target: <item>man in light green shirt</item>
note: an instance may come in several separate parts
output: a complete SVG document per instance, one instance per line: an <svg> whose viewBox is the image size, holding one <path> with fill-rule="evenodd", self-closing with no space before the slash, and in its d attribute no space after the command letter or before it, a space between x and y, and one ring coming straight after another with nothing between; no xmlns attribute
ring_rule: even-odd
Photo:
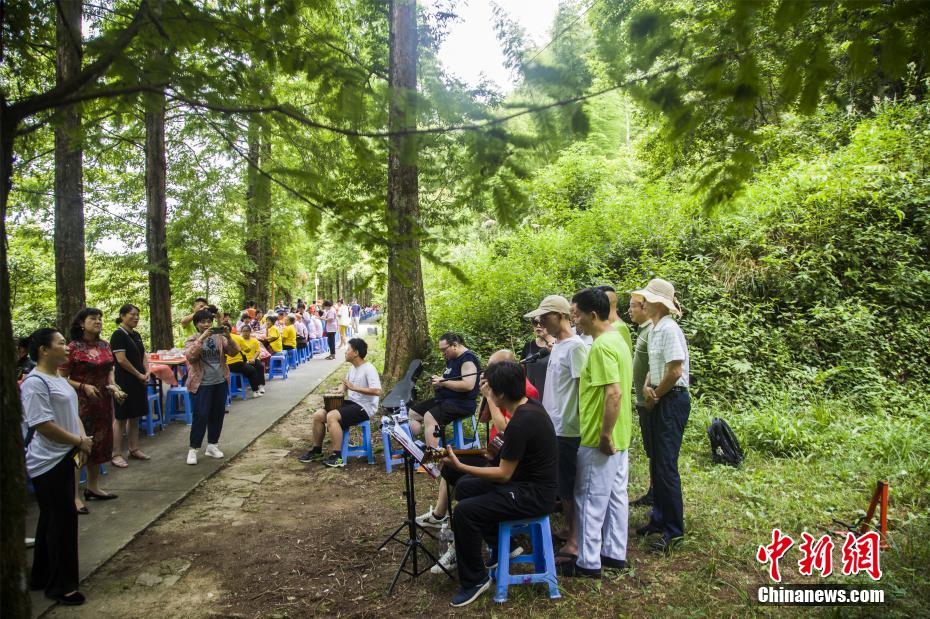
<svg viewBox="0 0 930 619"><path fill-rule="evenodd" d="M573 563L559 564L558 569L563 576L600 578L602 568L625 569L628 520L628 499L627 495L628 455L632 425L631 399L632 385L632 357L629 345L609 321L610 303L606 293L598 288L588 288L577 293L572 299L572 311L577 325L594 338L579 382L579 416L581 439L578 455L575 491L575 503L578 538L578 559Z"/></svg>

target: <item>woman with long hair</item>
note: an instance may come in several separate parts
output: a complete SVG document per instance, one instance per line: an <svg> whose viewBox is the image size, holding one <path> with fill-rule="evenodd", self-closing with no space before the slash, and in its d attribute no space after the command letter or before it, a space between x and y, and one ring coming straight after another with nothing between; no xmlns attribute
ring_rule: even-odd
<svg viewBox="0 0 930 619"><path fill-rule="evenodd" d="M91 452L94 437L86 435L78 414L78 397L68 380L58 375L58 368L68 360L69 351L63 336L56 329L44 328L36 331L30 336L29 353L36 366L25 378L21 387L24 420L29 429L26 439L26 468L34 489L39 511L39 517L36 530L34 556L29 585L32 590L44 590L47 597L65 605L81 605L85 598L78 590L79 577L77 512L74 500L75 470L76 462Z"/></svg>
<svg viewBox="0 0 930 619"><path fill-rule="evenodd" d="M127 303L120 308L116 323L118 327L110 337L110 347L116 361L115 372L115 382L127 395L126 399L115 407L115 418L113 426L114 439L111 463L116 467L124 468L129 465L122 455L122 434L127 433L129 448L129 457L138 460L147 460L151 458L139 449L139 418L146 415L148 407L147 388L149 377L148 363L141 335L136 330L141 313L137 306Z"/></svg>
<svg viewBox="0 0 930 619"><path fill-rule="evenodd" d="M113 448L113 398L118 397L121 402L124 395L115 383L114 370L114 358L108 343L100 337L103 325L101 311L96 308L83 308L71 321L67 359L60 369L61 375L66 378L78 394L79 414L86 434L93 437L93 447L87 459L87 480L84 492L84 501L117 499L117 494L107 493L99 487L99 465L111 461ZM79 497L75 497L78 513L87 513L87 509Z"/></svg>

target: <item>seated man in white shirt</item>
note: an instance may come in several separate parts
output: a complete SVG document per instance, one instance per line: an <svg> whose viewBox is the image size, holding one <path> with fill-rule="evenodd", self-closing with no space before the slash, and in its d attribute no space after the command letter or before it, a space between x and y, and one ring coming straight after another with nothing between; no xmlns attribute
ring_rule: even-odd
<svg viewBox="0 0 930 619"><path fill-rule="evenodd" d="M365 360L367 353L367 344L362 338L353 338L349 340L345 358L352 366L347 377L342 379L341 391L345 396L346 402L337 409L328 411L319 408L313 415L313 447L298 459L302 462L309 462L323 457L322 446L324 435L328 427L330 433L332 452L323 462L328 467L344 467L345 463L341 456L343 433L353 426L368 420L376 413L382 392L379 375L373 365Z"/></svg>

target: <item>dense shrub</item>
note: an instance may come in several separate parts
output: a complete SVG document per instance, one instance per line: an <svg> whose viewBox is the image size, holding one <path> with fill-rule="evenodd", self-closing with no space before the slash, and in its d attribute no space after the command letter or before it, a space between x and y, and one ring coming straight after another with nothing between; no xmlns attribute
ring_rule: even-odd
<svg viewBox="0 0 930 619"><path fill-rule="evenodd" d="M529 325L520 317L547 294L560 293L568 296L585 285L608 283L627 291L658 275L676 283L686 313L681 323L691 343L693 390L708 402L754 405L786 391L809 395L876 399L899 390L930 385L930 314L930 228L927 215L930 202L930 114L924 105L888 104L873 118L861 121L840 148L801 159L782 142L783 157L768 167L728 211L706 216L689 190L664 179L612 184L608 176L595 188L588 170L604 171L611 166L573 161L560 183L549 173L539 194L546 198L536 225L502 234L489 243L458 248L454 260L471 279L464 285L437 268L427 270L429 319L434 335L449 328L463 332L470 346L484 355L501 346L519 347L530 335ZM802 452L813 448L807 442L808 416L782 423L758 416L758 446L774 453ZM585 195L583 209L551 211L552 205L570 196Z"/></svg>

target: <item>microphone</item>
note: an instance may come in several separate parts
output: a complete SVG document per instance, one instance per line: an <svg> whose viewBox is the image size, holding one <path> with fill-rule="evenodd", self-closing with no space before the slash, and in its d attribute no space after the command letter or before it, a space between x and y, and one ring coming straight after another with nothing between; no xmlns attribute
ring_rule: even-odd
<svg viewBox="0 0 930 619"><path fill-rule="evenodd" d="M548 348L543 348L538 351L530 355L523 359L518 363L525 364L537 362L539 360L545 358L549 356L551 352Z"/></svg>

